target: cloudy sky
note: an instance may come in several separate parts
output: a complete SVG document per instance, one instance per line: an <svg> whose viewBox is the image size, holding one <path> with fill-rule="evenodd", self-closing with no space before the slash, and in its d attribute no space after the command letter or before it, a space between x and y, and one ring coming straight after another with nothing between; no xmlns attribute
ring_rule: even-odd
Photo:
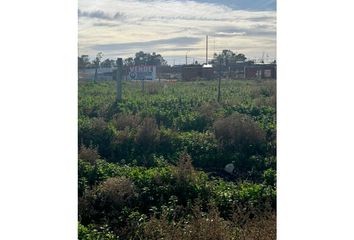
<svg viewBox="0 0 354 240"><path fill-rule="evenodd" d="M250 59L259 59L264 55L265 60L272 60L276 58L276 0L196 0L192 1L188 0L79 0L78 14L79 18L79 55L88 54L91 58L99 52L103 52L105 58L130 57L138 51L161 53L170 64L179 64L185 62L185 55L188 54L188 61L197 60L201 62L205 62L205 35L209 35L209 56L211 57L214 51L219 52L223 49L229 49L238 53L243 53Z"/></svg>

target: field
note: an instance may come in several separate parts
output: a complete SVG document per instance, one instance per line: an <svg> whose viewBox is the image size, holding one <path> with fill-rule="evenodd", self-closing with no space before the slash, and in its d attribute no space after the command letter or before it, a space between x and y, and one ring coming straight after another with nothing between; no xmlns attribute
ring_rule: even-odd
<svg viewBox="0 0 354 240"><path fill-rule="evenodd" d="M221 101L217 102L217 81L173 82L145 82L144 92L140 82L123 82L123 101L115 102L115 82L111 81L95 83L89 82L79 82L79 184L79 239L257 239L276 239L276 189L276 81L224 80L221 83ZM224 167L232 162L234 168L232 173L225 172Z"/></svg>

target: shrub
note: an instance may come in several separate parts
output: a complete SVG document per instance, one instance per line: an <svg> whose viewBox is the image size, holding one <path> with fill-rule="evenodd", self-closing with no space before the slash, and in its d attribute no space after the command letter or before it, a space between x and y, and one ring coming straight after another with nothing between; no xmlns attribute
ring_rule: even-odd
<svg viewBox="0 0 354 240"><path fill-rule="evenodd" d="M159 152L161 154L166 157L169 157L170 159L175 157L177 160L177 158L178 157L174 156L178 150L179 146L179 143L178 138L179 134L171 129L167 129L163 128L160 130L159 139L159 143L157 147L157 152Z"/></svg>
<svg viewBox="0 0 354 240"><path fill-rule="evenodd" d="M112 162L119 162L123 161L130 162L135 158L134 152L135 144L135 136L133 131L131 131L127 128L124 129L124 130L116 132L114 136L112 137L112 141L110 146L112 154L112 156L110 160Z"/></svg>
<svg viewBox="0 0 354 240"><path fill-rule="evenodd" d="M78 240L117 240L120 238L114 234L109 228L108 225L106 225L102 226L97 229L92 225L90 225L87 227L86 227L79 223L78 226Z"/></svg>
<svg viewBox="0 0 354 240"><path fill-rule="evenodd" d="M127 128L132 129L132 128L136 128L140 123L141 122L141 118L140 117L136 115L124 114L118 114L114 116L111 122L112 122L113 126L118 130L123 130Z"/></svg>
<svg viewBox="0 0 354 240"><path fill-rule="evenodd" d="M179 151L185 150L192 157L194 166L202 168L217 167L224 167L225 162L220 153L218 147L218 143L213 134L209 132L202 133L193 131L191 132L184 132L179 134L177 139L179 148Z"/></svg>
<svg viewBox="0 0 354 240"><path fill-rule="evenodd" d="M243 226L238 228L237 234L237 238L235 239L244 240L273 240L277 239L276 236L276 213L273 211L268 211L264 214L254 215L250 215L254 217L251 218L249 216L244 222Z"/></svg>
<svg viewBox="0 0 354 240"><path fill-rule="evenodd" d="M98 148L96 146L95 148L91 145L88 147L84 146L86 145L81 145L80 149L79 150L78 158L86 161L92 164L95 164L97 159L100 159L100 156L98 152Z"/></svg>
<svg viewBox="0 0 354 240"><path fill-rule="evenodd" d="M200 123L203 127L203 129L206 129L212 126L213 123L219 114L218 115L218 111L222 108L221 107L218 103L205 103L200 106L198 110L199 119Z"/></svg>
<svg viewBox="0 0 354 240"><path fill-rule="evenodd" d="M112 139L113 133L109 127L108 126L107 122L105 122L103 118L93 118L81 125L79 125L79 136L80 144L86 145L87 146L91 145L98 146L98 152L101 157L109 159L111 157L111 153L110 144Z"/></svg>
<svg viewBox="0 0 354 240"><path fill-rule="evenodd" d="M133 206L137 198L137 194L134 186L131 180L127 178L123 177L114 177L108 179L104 182L90 190L85 192L83 196L79 200L79 208L80 218L81 222L86 223L95 223L99 224L104 223L108 223L110 226L121 223L119 218L116 216L119 216L124 208Z"/></svg>
<svg viewBox="0 0 354 240"><path fill-rule="evenodd" d="M182 153L178 161L176 168L176 173L177 184L185 185L186 184L193 181L193 177L195 172L192 164L192 160L190 156L188 154L184 153Z"/></svg>
<svg viewBox="0 0 354 240"><path fill-rule="evenodd" d="M78 165L78 169L79 191L79 197L83 194L86 189L93 187L93 186L98 184L107 179L111 169L109 163L108 163L104 160L97 160L95 164L93 165L81 159L79 159Z"/></svg>
<svg viewBox="0 0 354 240"><path fill-rule="evenodd" d="M114 207L121 207L130 204L132 200L136 197L134 186L130 179L123 177L113 177L108 179L99 186L99 193L102 199L101 200L109 204Z"/></svg>
<svg viewBox="0 0 354 240"><path fill-rule="evenodd" d="M230 223L220 217L217 208L211 207L208 212L203 212L199 206L194 206L192 215L186 218L169 220L168 215L164 212L160 218L152 217L150 221L147 222L144 228L144 239L157 239L176 240L193 239L216 240L214 239L223 240L228 240L233 239L233 232Z"/></svg>
<svg viewBox="0 0 354 240"><path fill-rule="evenodd" d="M144 118L144 119L139 127L138 126L137 132L135 138L136 149L138 150L138 153L143 154L143 157L147 157L146 155L153 152L155 149L158 142L158 128L155 119L151 118Z"/></svg>
<svg viewBox="0 0 354 240"><path fill-rule="evenodd" d="M265 170L263 174L264 183L271 186L275 186L276 182L276 171L270 168L266 170Z"/></svg>
<svg viewBox="0 0 354 240"><path fill-rule="evenodd" d="M260 147L265 141L265 132L259 127L257 123L247 116L239 114L235 114L225 118L217 120L214 124L214 129L215 135L218 140L220 145L226 150L235 150L243 154L247 155L252 153L254 154L261 151Z"/></svg>
<svg viewBox="0 0 354 240"><path fill-rule="evenodd" d="M188 201L192 201L200 196L203 187L197 184L198 175L194 169L192 164L192 160L190 156L186 153L182 153L179 158L177 165L175 169L174 175L176 179L176 182L174 186L174 193L178 198L180 204L186 205Z"/></svg>

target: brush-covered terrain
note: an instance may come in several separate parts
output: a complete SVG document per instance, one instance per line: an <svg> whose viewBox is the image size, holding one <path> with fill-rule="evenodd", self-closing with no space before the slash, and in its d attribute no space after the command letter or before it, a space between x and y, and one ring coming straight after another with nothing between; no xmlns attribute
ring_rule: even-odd
<svg viewBox="0 0 354 240"><path fill-rule="evenodd" d="M217 102L217 81L175 82L145 82L143 92L141 82L123 82L123 99L119 102L115 101L116 86L114 81L100 82L79 82L78 163L79 227L79 239L91 240L96 239L211 239L276 239L276 81L255 81L247 80L239 81L223 80L221 84L221 101ZM231 162L235 168L230 174L223 169Z"/></svg>

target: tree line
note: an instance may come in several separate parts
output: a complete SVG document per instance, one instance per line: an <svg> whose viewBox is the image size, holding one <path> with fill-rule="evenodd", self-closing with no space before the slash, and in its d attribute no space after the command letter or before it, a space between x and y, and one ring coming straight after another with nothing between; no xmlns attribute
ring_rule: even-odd
<svg viewBox="0 0 354 240"><path fill-rule="evenodd" d="M214 66L221 66L226 68L234 66L238 64L254 64L255 62L251 60L248 60L244 53L237 53L230 50L225 49L219 53L215 53L212 60L208 63ZM155 52L151 53L147 53L142 51L136 52L134 57L129 57L124 59L123 63L125 66L142 65L149 65L164 66L168 65L166 61L161 54ZM116 60L108 58L102 61L103 55L100 51L92 61L91 61L88 55L82 55L78 57L78 69L91 68L96 68L100 67L105 68L116 67ZM198 64L196 61L194 64Z"/></svg>
<svg viewBox="0 0 354 240"><path fill-rule="evenodd" d="M161 54L158 54L154 52L152 54L150 53L146 53L142 51L140 51L136 53L134 57L129 57L125 59L124 60L123 64L126 66L141 65L157 65L155 66L167 65L167 61L163 58ZM95 60L94 58L91 62L88 55L81 55L81 57L78 57L78 67L79 69L90 68L95 68L99 67L106 68L115 67L116 65L116 61L117 60L108 58L103 61L101 61L103 57L103 55L101 52L96 55Z"/></svg>

